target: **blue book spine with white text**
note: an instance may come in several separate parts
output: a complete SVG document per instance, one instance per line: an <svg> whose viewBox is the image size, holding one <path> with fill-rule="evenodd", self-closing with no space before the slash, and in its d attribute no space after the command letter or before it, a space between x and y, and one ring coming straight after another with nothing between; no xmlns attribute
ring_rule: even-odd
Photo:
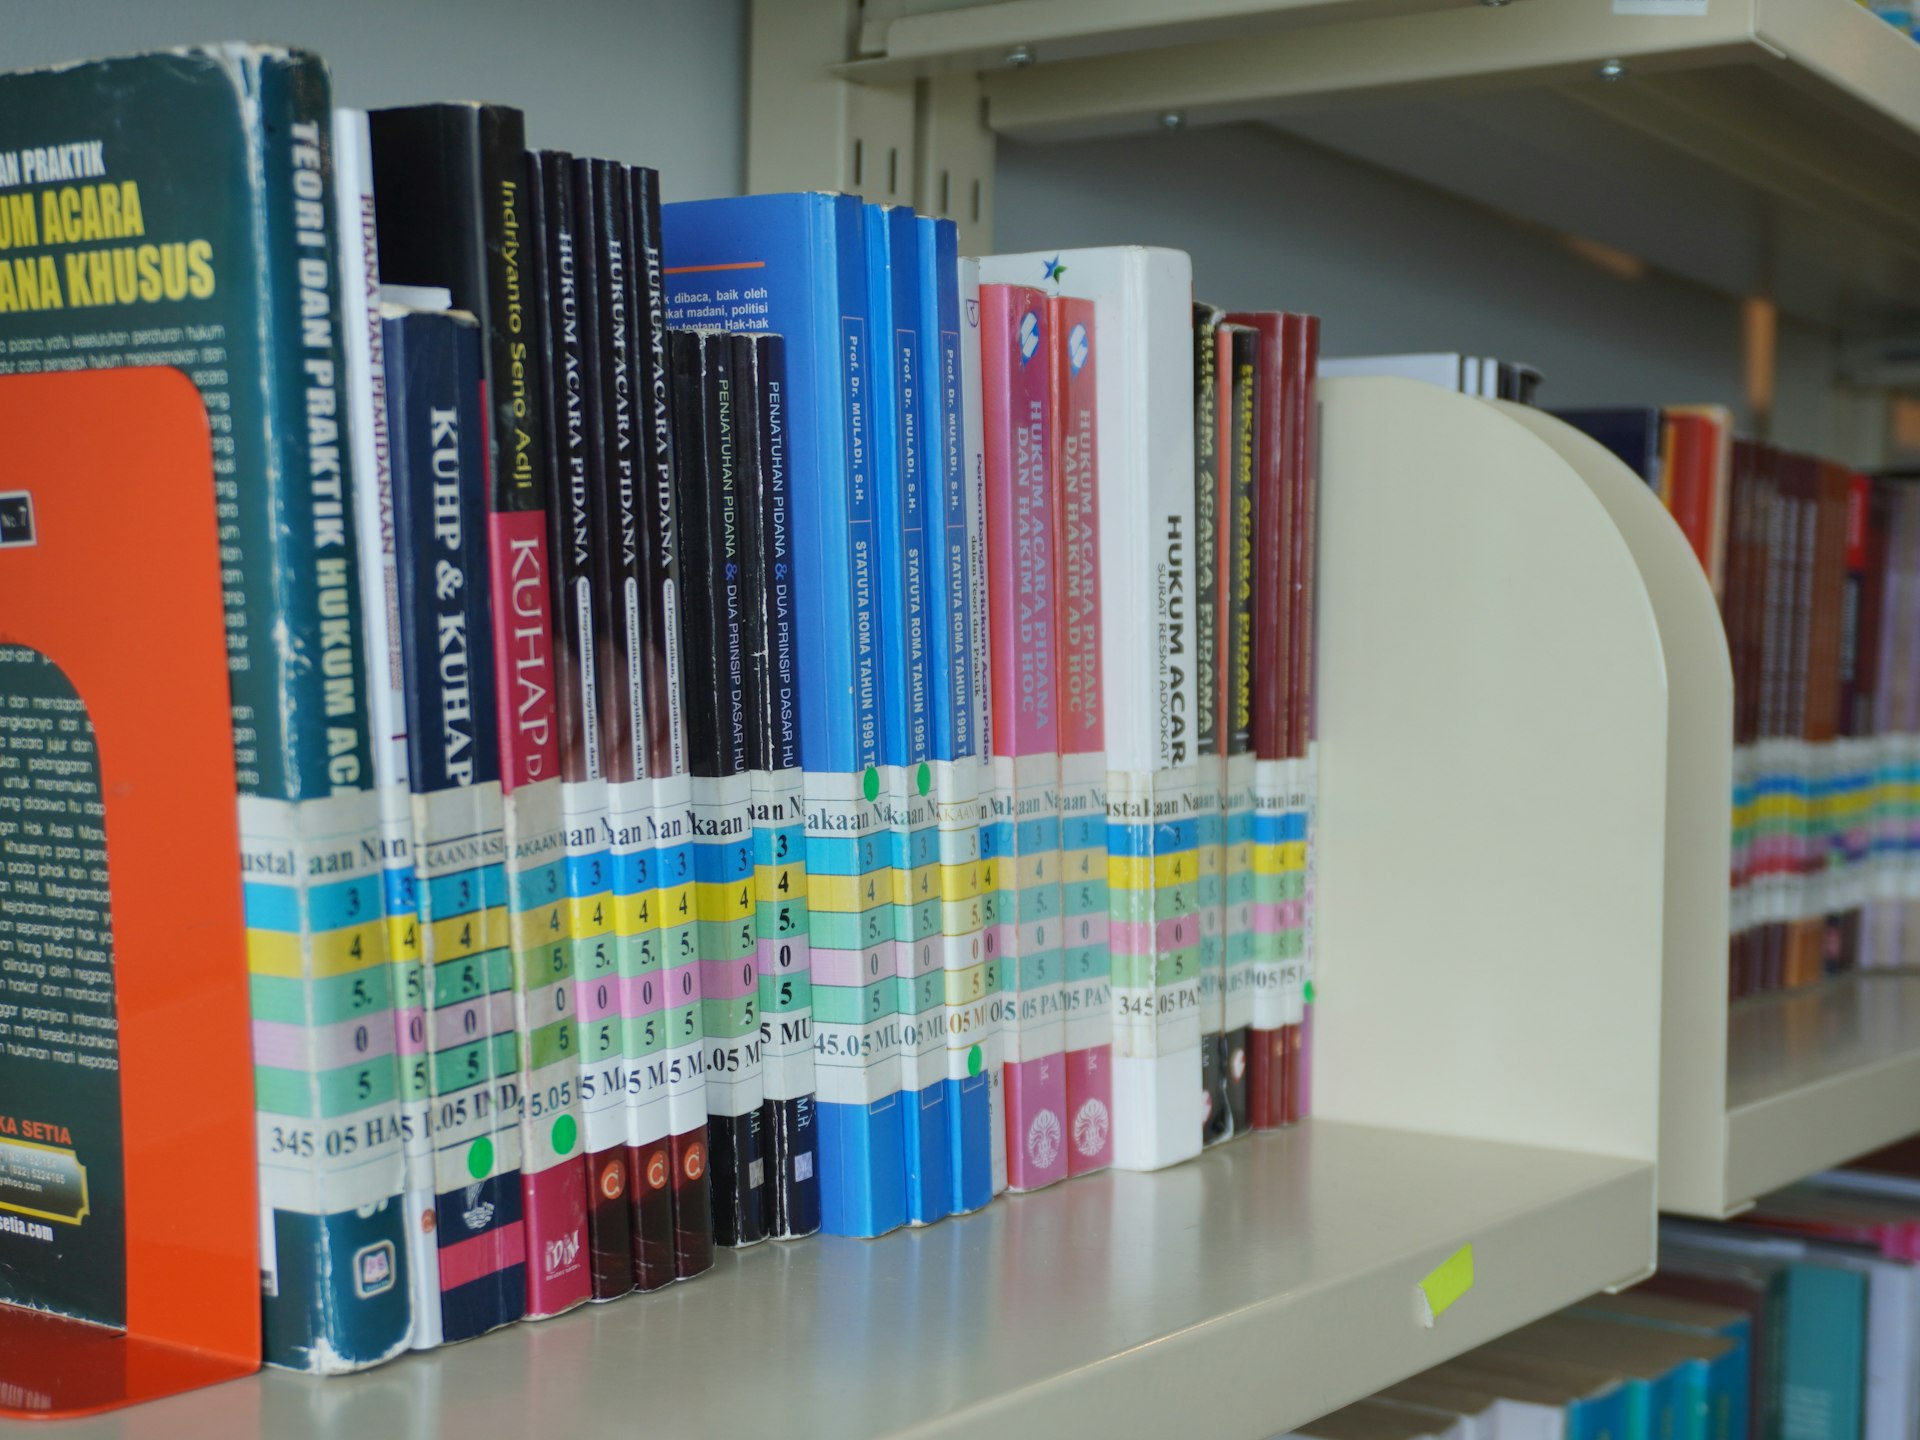
<svg viewBox="0 0 1920 1440"><path fill-rule="evenodd" d="M456 1342L519 1319L524 1309L525 1271L517 1037L513 1020L496 688L488 648L491 635L478 328L470 316L449 313L399 312L389 306L385 326L402 646L426 1014L422 1042L427 1061L443 1340Z"/></svg>
<svg viewBox="0 0 1920 1440"><path fill-rule="evenodd" d="M975 667L964 435L965 427L957 227L951 219L919 217L916 221L922 387L923 461L926 467L930 718L939 831L945 1014L945 1088L953 1211L982 1208L992 1197L991 1078L978 1037L988 1022L991 1000L983 942L978 738L974 713Z"/></svg>
<svg viewBox="0 0 1920 1440"><path fill-rule="evenodd" d="M883 788L888 800L896 1012L899 1018L902 1113L909 1221L922 1225L943 1218L952 1208L945 1079L945 1023L939 842L932 762L931 624L927 577L928 486L924 429L926 376L920 339L917 219L909 206L865 206L869 294L874 342L873 462L883 670Z"/></svg>
<svg viewBox="0 0 1920 1440"><path fill-rule="evenodd" d="M668 319L679 327L775 332L785 337L789 466L795 559L801 754L807 822L807 864L822 1228L830 1233L877 1236L906 1222L906 1185L899 1089L899 1021L895 1010L886 842L879 803L879 662L871 484L871 362L861 205L854 197L807 193L677 203L662 207Z"/></svg>

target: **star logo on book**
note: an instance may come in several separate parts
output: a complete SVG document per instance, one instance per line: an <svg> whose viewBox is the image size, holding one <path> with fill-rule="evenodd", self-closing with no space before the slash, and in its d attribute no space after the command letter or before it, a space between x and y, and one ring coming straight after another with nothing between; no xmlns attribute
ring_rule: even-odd
<svg viewBox="0 0 1920 1440"><path fill-rule="evenodd" d="M1044 279L1050 282L1056 282L1062 279L1067 267L1061 263L1057 253L1053 258L1043 262Z"/></svg>

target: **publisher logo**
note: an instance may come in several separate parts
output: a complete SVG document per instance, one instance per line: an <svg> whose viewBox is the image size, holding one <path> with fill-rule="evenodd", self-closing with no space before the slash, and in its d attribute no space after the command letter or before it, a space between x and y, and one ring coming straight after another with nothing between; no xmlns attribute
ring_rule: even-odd
<svg viewBox="0 0 1920 1440"><path fill-rule="evenodd" d="M649 1187L656 1190L665 1187L669 1177L668 1159L664 1151L656 1151L649 1159L646 1174Z"/></svg>
<svg viewBox="0 0 1920 1440"><path fill-rule="evenodd" d="M1068 339L1068 349L1071 375L1077 376L1090 357L1090 345L1085 324L1076 324L1071 329Z"/></svg>
<svg viewBox="0 0 1920 1440"><path fill-rule="evenodd" d="M547 1241L545 1245L545 1273L548 1278L554 1278L573 1268L577 1260L580 1248L580 1235L576 1232L554 1240Z"/></svg>
<svg viewBox="0 0 1920 1440"><path fill-rule="evenodd" d="M704 1147L696 1143L688 1148L683 1159L683 1169L686 1179L690 1181L699 1181L705 1173L705 1154Z"/></svg>
<svg viewBox="0 0 1920 1440"><path fill-rule="evenodd" d="M28 492L11 492L0 495L0 548L32 546L36 543L36 531L31 496Z"/></svg>
<svg viewBox="0 0 1920 1440"><path fill-rule="evenodd" d="M1059 1117L1050 1109L1044 1109L1035 1116L1027 1131L1026 1146L1029 1160L1036 1168L1044 1170L1052 1166L1060 1154L1062 1138L1062 1127Z"/></svg>
<svg viewBox="0 0 1920 1440"><path fill-rule="evenodd" d="M610 1201L621 1199L625 1188L625 1179L621 1164L617 1161L606 1163L601 1172L599 1182L599 1189L604 1198Z"/></svg>
<svg viewBox="0 0 1920 1440"><path fill-rule="evenodd" d="M1088 1098L1075 1114L1073 1126L1073 1139L1076 1149L1084 1158L1094 1158L1104 1150L1110 1131L1110 1120L1106 1105L1097 1098Z"/></svg>
<svg viewBox="0 0 1920 1440"><path fill-rule="evenodd" d="M395 1282L395 1248L391 1242L384 1240L357 1250L353 1259L353 1272L356 1295L363 1299L381 1294L391 1289Z"/></svg>
<svg viewBox="0 0 1920 1440"><path fill-rule="evenodd" d="M1030 310L1022 315L1018 330L1018 336L1022 365L1027 364L1037 351L1040 337L1040 328L1037 314Z"/></svg>

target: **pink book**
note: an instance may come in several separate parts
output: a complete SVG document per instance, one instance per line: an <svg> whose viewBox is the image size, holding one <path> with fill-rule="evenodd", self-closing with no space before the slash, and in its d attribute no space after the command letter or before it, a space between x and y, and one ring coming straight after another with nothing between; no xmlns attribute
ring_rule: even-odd
<svg viewBox="0 0 1920 1440"><path fill-rule="evenodd" d="M1054 512L1057 519L1055 639L1058 653L1059 809L1062 883L1068 1174L1077 1175L1108 1167L1112 1154L1112 1102L1104 732L1102 710L1097 441L1097 350L1093 302L1055 296L1051 299L1050 392L1053 426L1051 469Z"/></svg>
<svg viewBox="0 0 1920 1440"><path fill-rule="evenodd" d="M1008 1002L1004 1067L1009 1188L1037 1189L1066 1177L1068 1148L1059 820L1056 799L1059 776L1059 702L1055 644L1056 604L1055 532L1050 462L1049 323L1047 296L1024 286L981 286L981 333L995 800L1012 840L998 865L997 944Z"/></svg>

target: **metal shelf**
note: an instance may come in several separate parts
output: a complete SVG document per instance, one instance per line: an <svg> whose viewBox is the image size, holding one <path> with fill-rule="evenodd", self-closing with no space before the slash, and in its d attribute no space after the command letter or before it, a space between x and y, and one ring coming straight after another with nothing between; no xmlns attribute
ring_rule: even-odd
<svg viewBox="0 0 1920 1440"><path fill-rule="evenodd" d="M977 70L988 132L1030 140L1061 140L1158 128L1258 121L1736 295L1768 295L1789 315L1874 337L1920 323L1920 47L1849 0L1717 0L1700 15L1621 15L1594 0L1520 0L1509 5L1211 0L1190 10L1166 0L1131 0L1109 7L1078 0L1013 0L902 16L866 27L866 54L835 73L868 86Z"/></svg>
<svg viewBox="0 0 1920 1440"><path fill-rule="evenodd" d="M1727 1184L1731 1196L1750 1197L1920 1131L1920 975L1864 972L1802 992L1746 1001L1732 1007L1728 1045Z"/></svg>
<svg viewBox="0 0 1920 1440"><path fill-rule="evenodd" d="M668 1435L923 1436L1177 1433L1204 1413L1209 1434L1262 1440L1647 1268L1653 1225L1653 1171L1647 1163L1317 1121L1292 1132L1249 1138L1159 1175L1104 1174L998 1203L976 1215L873 1242L820 1239L726 1255L699 1281L402 1360L372 1374L323 1381L271 1373L60 1429L75 1440L267 1433L281 1440L390 1434L490 1437L639 1433ZM1427 1329L1416 1320L1415 1285L1464 1243L1474 1246L1475 1286Z"/></svg>

